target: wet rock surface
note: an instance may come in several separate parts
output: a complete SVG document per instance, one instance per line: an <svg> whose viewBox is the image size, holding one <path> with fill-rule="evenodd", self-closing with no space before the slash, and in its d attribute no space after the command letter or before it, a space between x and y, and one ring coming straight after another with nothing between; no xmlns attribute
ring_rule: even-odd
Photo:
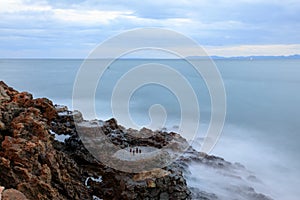
<svg viewBox="0 0 300 200"><path fill-rule="evenodd" d="M254 185L261 184L263 187L263 182L256 177L251 171L247 170L244 166L239 163L232 163L227 161L222 158L211 155L209 155L199 152L194 149L190 147L185 153L185 154L178 159L176 163L181 167L184 173L184 177L188 180L190 190L192 194L192 199L201 199L205 200L220 199L232 199L255 200L272 200L272 198L267 195L258 192L251 186ZM198 186L201 185L201 181L206 183L201 187ZM196 184L198 187L194 187Z"/></svg>
<svg viewBox="0 0 300 200"><path fill-rule="evenodd" d="M57 118L52 122L51 130L56 133L61 133L68 134L71 136L63 142L54 141L54 145L56 149L69 155L83 170L82 176L87 180L86 185L90 190L93 195L103 199L191 199L191 193L187 186L181 169L178 164L175 163L162 169L158 168L153 170L139 173L130 173L119 171L101 164L85 149L76 130L72 115L75 113L69 112L63 114L59 114ZM161 137L156 135L151 132L154 136L149 136L148 141L144 138L135 138L131 133L136 130L128 129L118 125L115 119L111 119L107 121L85 121L87 129L96 124L101 125L101 129L110 141L121 148L127 148L132 145L132 151L135 150L137 145L141 145L155 147L160 147L160 141L162 140L166 143L172 140L171 138L174 133L169 134L163 133ZM101 177L101 181L94 181L97 177Z"/></svg>
<svg viewBox="0 0 300 200"><path fill-rule="evenodd" d="M0 82L0 185L12 190L2 192L2 199L12 192L18 193L20 199L125 199L212 199L220 199L216 194L207 192L198 188L188 187L185 177L190 174L189 163L197 163L212 168L230 171L229 175L234 177L234 169L244 169L242 165L230 163L221 158L200 153L190 147L186 153L180 156L178 160L162 168L156 168L150 171L135 173L122 172L109 167L98 161L84 146L75 126L74 119L87 124L89 128L94 124L99 126L109 141L123 150L140 147L139 151L144 147L150 147L160 149L168 145L174 149L179 148L178 143L185 143L184 139L177 134L160 131L155 132L148 129L137 130L127 129L119 125L114 118L107 121L84 121L79 111L69 112L67 107L54 105L50 100L44 98L38 99L33 99L32 95L26 92L19 92L8 86L4 82ZM255 192L251 187L243 190L234 192L246 193L250 195L249 199L271 199L266 196ZM58 136L66 136L61 140ZM174 139L177 143L173 144Z"/></svg>

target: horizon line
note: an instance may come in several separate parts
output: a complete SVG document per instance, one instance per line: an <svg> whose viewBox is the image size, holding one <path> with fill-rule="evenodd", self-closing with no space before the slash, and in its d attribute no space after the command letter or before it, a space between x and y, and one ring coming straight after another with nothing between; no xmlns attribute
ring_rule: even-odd
<svg viewBox="0 0 300 200"><path fill-rule="evenodd" d="M206 58L219 59L224 59L251 58L300 58L300 54L292 54L288 55L255 55L235 56L222 56L218 55L198 56L193 55L183 58L175 58L171 57L167 58L161 57L136 57L132 57L112 58L94 58L90 60L107 59L118 59L122 60L137 59L164 59L168 60L173 59L173 60L186 59L202 59ZM22 59L24 60L29 59L27 60L34 59L53 59L60 60L58 59L64 60L62 59L82 60L89 59L86 57L87 58L81 57L0 57L1 60L6 60L4 59L11 60L16 59L14 60Z"/></svg>

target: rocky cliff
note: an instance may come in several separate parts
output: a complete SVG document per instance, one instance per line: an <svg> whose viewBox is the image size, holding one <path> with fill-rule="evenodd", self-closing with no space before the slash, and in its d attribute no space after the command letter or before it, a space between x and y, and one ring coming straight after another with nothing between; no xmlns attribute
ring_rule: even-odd
<svg viewBox="0 0 300 200"><path fill-rule="evenodd" d="M0 184L8 189L13 189L28 199L115 199L191 199L191 194L187 186L181 170L178 166L169 166L164 169L156 169L150 172L134 173L129 173L121 172L105 166L100 163L85 149L80 140L76 131L73 120L72 112L67 111L64 107L55 107L51 101L45 98L39 99L33 99L32 95L26 92L19 92L8 86L4 82L0 82ZM145 140L143 145L161 146L167 140L166 135L154 137L147 142ZM115 130L120 128L113 118L105 123L106 134L111 136L108 130ZM113 136L115 143L119 143L122 147L122 131L121 128L119 134ZM59 141L54 138L60 135L69 135L65 141ZM3 197L5 199L10 190L4 190ZM131 143L136 143L132 138Z"/></svg>
<svg viewBox="0 0 300 200"><path fill-rule="evenodd" d="M45 98L35 99L28 92L18 92L1 81L0 86L0 187L0 199L55 199L176 199L218 199L217 194L207 193L200 188L188 187L185 177L189 174L189 163L194 162L212 168L223 169L227 171L241 167L236 164L231 164L223 159L197 152L191 146L185 154L181 156L175 161L162 168L155 168L150 171L132 172L123 172L110 167L97 160L84 146L79 136L73 118L79 118L85 125L82 130L88 132L95 122L83 120L79 112L72 112L63 106L56 106L49 100ZM97 121L106 137L122 150L127 149L127 152L138 154L147 147L159 149L169 144L174 140L184 144L185 140L175 133L169 133L160 131L156 132L146 129L138 131L125 128L117 124L115 118L105 122ZM246 188L249 199L271 199L264 195L258 194L250 188ZM145 138L136 138L131 136L136 133L150 135ZM128 147L135 147L139 145L139 149L134 148L129 150Z"/></svg>
<svg viewBox="0 0 300 200"><path fill-rule="evenodd" d="M66 154L55 149L53 144L54 138L49 132L51 123L58 115L51 101L47 99L33 99L32 95L26 92L20 93L0 81L0 141L1 145L0 150L0 174L1 172L0 184L6 188L14 188L21 192L29 199L88 199L92 197L83 183L83 178L81 175L81 170L75 161Z"/></svg>

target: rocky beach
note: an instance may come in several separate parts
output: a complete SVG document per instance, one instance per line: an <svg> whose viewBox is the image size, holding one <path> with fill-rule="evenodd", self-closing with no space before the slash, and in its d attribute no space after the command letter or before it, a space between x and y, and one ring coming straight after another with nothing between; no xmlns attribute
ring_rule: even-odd
<svg viewBox="0 0 300 200"><path fill-rule="evenodd" d="M230 163L221 158L198 152L190 146L187 150L178 157L175 162L166 162L163 168L154 168L137 172L120 171L103 163L100 159L93 156L83 143L77 131L76 123L81 125L79 131L88 133L94 130L93 125L97 124L108 140L118 147L119 151L115 155L116 161L122 158L141 159L140 165L146 160L145 154L152 149L161 149L168 146L177 150L189 144L178 133L162 131L154 131L147 129L135 130L118 125L117 120L113 119L106 121L97 120L91 121L84 120L79 111L70 111L67 107L55 105L51 100L44 98L35 99L32 94L25 92L19 92L1 81L0 86L0 200L14 199L115 199L203 199L207 200L222 199L217 193L208 192L203 188L196 187L189 185L187 180L192 178L191 165L197 165L228 178L244 182L240 185L226 184L225 190L232 193L232 199L270 200L272 198L258 192L248 184L244 179L251 182L261 182L258 178L239 163ZM134 137L135 134L148 136L146 137ZM202 171L198 172L201 176Z"/></svg>

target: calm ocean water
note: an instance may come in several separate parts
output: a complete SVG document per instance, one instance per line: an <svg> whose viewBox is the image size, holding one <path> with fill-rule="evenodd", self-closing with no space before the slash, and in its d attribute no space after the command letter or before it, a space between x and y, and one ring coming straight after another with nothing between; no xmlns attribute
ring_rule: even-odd
<svg viewBox="0 0 300 200"><path fill-rule="evenodd" d="M300 60L294 59L270 60L216 60L215 62L222 76L225 86L227 98L227 113L225 125L221 138L212 153L233 162L240 162L262 179L269 190L268 194L276 199L297 199L300 195L298 188L300 184L300 161L299 157L300 147L300 91ZM66 60L44 59L24 60L2 59L0 63L0 80L4 80L8 84L18 90L31 92L36 97L49 97L54 103L67 105L72 109L72 91L77 72L83 60ZM165 88L157 86L145 86L137 90L133 95L130 102L130 109L133 120L141 125L149 123L148 110L152 104L162 104L168 113L166 127L171 129L180 121L180 111L179 102L171 92ZM119 60L111 65L100 81L96 94L96 107L99 118L106 119L112 116L110 109L110 98L114 85L124 73L134 66L149 62L149 60ZM171 66L185 76L191 84L198 97L201 111L201 122L200 133L206 129L210 116L210 98L204 82L187 63L181 60L153 60L150 62L157 62Z"/></svg>

